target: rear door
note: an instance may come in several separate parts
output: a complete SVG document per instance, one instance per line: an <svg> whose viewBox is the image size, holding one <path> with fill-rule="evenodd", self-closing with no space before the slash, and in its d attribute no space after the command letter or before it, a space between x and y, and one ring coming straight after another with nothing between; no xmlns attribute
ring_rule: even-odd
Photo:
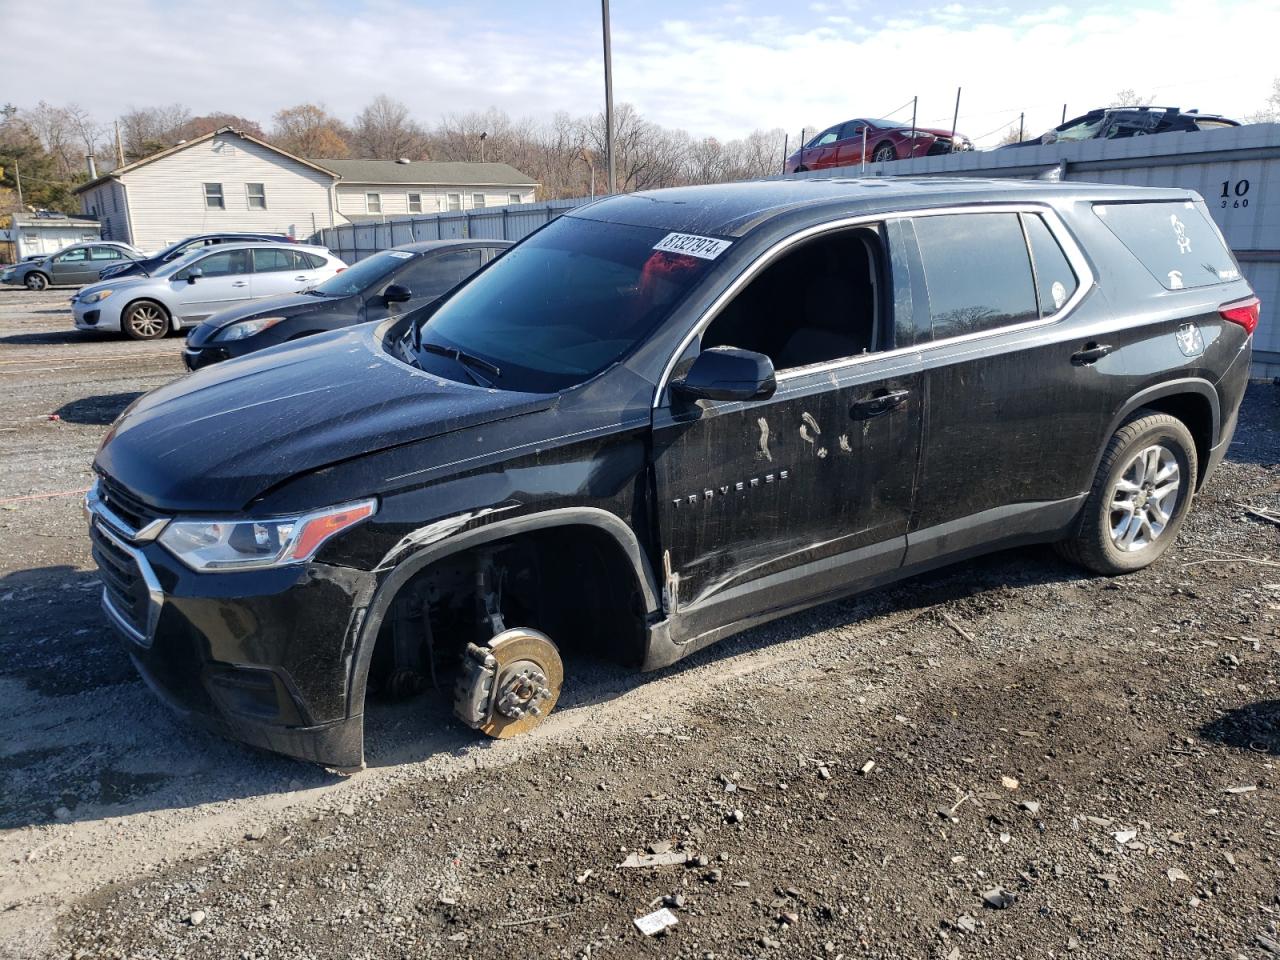
<svg viewBox="0 0 1280 960"><path fill-rule="evenodd" d="M250 251L242 248L214 252L202 257L171 277L169 283L175 316L184 324L198 322L219 311L249 300L253 297ZM192 282L192 271L197 269L203 273Z"/></svg>
<svg viewBox="0 0 1280 960"><path fill-rule="evenodd" d="M899 567L905 549L920 438L922 395L919 360L909 342L912 333L910 279L895 270L891 281L884 234L877 225L847 230L800 243L759 271L750 283L720 309L674 370L677 377L699 348L737 345L772 357L779 384L771 399L750 402L688 401L667 388L660 396L653 415L654 483L668 609L676 642L708 642L724 626L743 623L844 591Z"/></svg>
<svg viewBox="0 0 1280 960"><path fill-rule="evenodd" d="M262 246L251 249L253 266L252 293L254 298L297 292L315 283L317 279L317 272L299 251L275 246Z"/></svg>
<svg viewBox="0 0 1280 960"><path fill-rule="evenodd" d="M926 398L920 485L909 541L908 563L1052 531L1070 521L1089 486L1106 425L1106 397L1112 381L1122 378L1118 359L1107 351L1111 309L1093 289L1088 264L1057 217L1047 208L1026 207L917 216L903 226L913 238L929 307L920 330Z"/></svg>
<svg viewBox="0 0 1280 960"><path fill-rule="evenodd" d="M126 259L124 253L118 248L106 246L89 247L89 263L92 280L97 280L102 270L117 265Z"/></svg>

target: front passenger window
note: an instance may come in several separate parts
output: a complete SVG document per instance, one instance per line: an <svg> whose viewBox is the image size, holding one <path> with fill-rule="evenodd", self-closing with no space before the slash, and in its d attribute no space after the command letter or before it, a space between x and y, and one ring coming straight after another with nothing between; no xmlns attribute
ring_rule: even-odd
<svg viewBox="0 0 1280 960"><path fill-rule="evenodd" d="M701 347L732 346L766 354L780 371L855 357L888 347L883 332L882 305L886 300L881 291L883 248L877 230L860 228L816 238L796 246L767 267L733 298L702 334Z"/></svg>
<svg viewBox="0 0 1280 960"><path fill-rule="evenodd" d="M192 264L191 268L199 268L205 278L243 274L248 273L248 250L230 250L210 255Z"/></svg>

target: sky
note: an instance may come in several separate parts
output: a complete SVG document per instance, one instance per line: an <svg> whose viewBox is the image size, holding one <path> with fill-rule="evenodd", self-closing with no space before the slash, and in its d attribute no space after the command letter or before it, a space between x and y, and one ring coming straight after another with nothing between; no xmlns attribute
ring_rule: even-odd
<svg viewBox="0 0 1280 960"><path fill-rule="evenodd" d="M1159 103L1241 118L1261 108L1280 69L1273 46L1280 33L1278 0L1212 0L1087 4L992 0L977 4L880 0L751 0L693 3L670 0L612 0L614 102L632 102L648 119L701 136L737 138L755 129L825 126L854 117L911 118L910 100L919 97L918 124L950 128L957 87L962 88L958 129L989 146L1023 113L1028 137L1058 124L1065 103L1068 117L1111 102L1116 92L1129 87ZM448 114L498 107L514 117L548 118L558 110L577 116L600 111L604 103L599 0L490 0L472 4L429 0L47 0L34 8L28 0L0 0L4 54L0 58L0 103L77 102L106 122L132 108L182 101L196 114L227 111L268 125L279 108L311 100L348 119L379 92L403 100L424 123Z"/></svg>

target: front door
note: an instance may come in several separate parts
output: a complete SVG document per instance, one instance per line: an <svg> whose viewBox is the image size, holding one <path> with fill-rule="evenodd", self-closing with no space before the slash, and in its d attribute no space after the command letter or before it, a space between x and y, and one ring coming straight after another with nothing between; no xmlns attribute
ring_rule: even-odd
<svg viewBox="0 0 1280 960"><path fill-rule="evenodd" d="M868 138L866 146L869 151L874 145L870 142L866 125L863 121L855 120L845 124L841 132L836 162L838 166L850 166L862 163L864 159L864 130Z"/></svg>
<svg viewBox="0 0 1280 960"><path fill-rule="evenodd" d="M61 285L80 285L97 279L96 274L91 271L88 247L73 247L53 257L51 283Z"/></svg>
<svg viewBox="0 0 1280 960"><path fill-rule="evenodd" d="M249 251L244 248L214 252L195 261L172 276L170 280L176 319L184 325L198 322L219 311L248 300L252 297ZM193 277L192 272L200 270L200 275Z"/></svg>
<svg viewBox="0 0 1280 960"><path fill-rule="evenodd" d="M911 509L921 426L922 395L918 355L897 337L910 330L909 320L896 334L886 245L878 228L857 228L800 243L765 268L710 322L694 349L731 344L771 357L780 382L773 398L752 402L689 401L666 389L654 413L654 479L667 609L676 642L707 643L728 628L846 591L900 566ZM675 369L676 379L692 360L687 356Z"/></svg>

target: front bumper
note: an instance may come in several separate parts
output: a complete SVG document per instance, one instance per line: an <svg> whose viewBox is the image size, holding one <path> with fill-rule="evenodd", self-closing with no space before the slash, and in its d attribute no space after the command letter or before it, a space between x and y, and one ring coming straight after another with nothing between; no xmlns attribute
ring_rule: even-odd
<svg viewBox="0 0 1280 960"><path fill-rule="evenodd" d="M193 371L209 365L229 359L231 355L228 350L212 345L194 348L188 346L183 348L182 355L183 362L187 369Z"/></svg>
<svg viewBox="0 0 1280 960"><path fill-rule="evenodd" d="M77 329L89 331L104 331L119 332L121 329L118 304L111 304L111 298L90 304L73 297L72 304L74 323Z"/></svg>
<svg viewBox="0 0 1280 960"><path fill-rule="evenodd" d="M356 769L363 763L363 717L348 712L357 614L369 574L316 563L259 571L202 575L186 568L155 541L167 520L140 518L126 493L109 486L104 499L96 485L86 499L93 553L103 579L102 607L148 686L177 713L231 739L338 769Z"/></svg>

